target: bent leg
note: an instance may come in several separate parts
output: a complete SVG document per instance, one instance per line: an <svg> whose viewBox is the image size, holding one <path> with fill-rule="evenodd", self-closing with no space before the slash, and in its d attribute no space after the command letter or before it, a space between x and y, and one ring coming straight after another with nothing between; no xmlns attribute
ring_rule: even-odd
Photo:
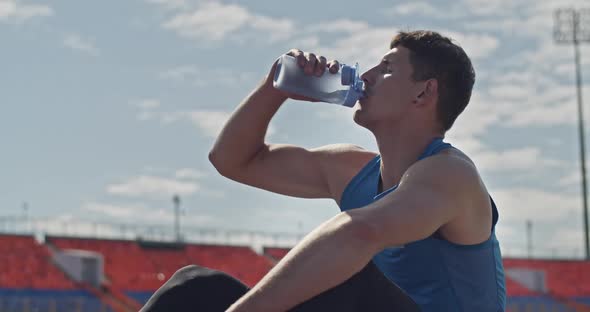
<svg viewBox="0 0 590 312"><path fill-rule="evenodd" d="M395 311L400 312L420 312L418 305L401 289L384 276L382 273L371 260L363 269L341 284L318 295L290 310L292 312L313 312L320 311L359 312L370 311L375 312L386 311L391 312Z"/></svg>
<svg viewBox="0 0 590 312"><path fill-rule="evenodd" d="M385 312L386 311L411 312L420 312L420 308L410 296L397 285L389 280L378 268L372 261L365 269L365 272L368 283L361 300L365 311Z"/></svg>
<svg viewBox="0 0 590 312"><path fill-rule="evenodd" d="M195 265L190 265L180 269L163 285L159 288L139 312L156 312L173 311L178 312L209 311L213 312L220 311L224 311L249 290L247 286L226 273Z"/></svg>
<svg viewBox="0 0 590 312"><path fill-rule="evenodd" d="M248 287L226 273L202 267L193 265L182 268L178 271L153 295L140 312L183 311L224 311L248 291ZM330 311L349 312L379 311L420 312L418 305L402 290L396 285L387 279L372 261L359 272L341 284L318 295L290 310L292 312L307 312Z"/></svg>

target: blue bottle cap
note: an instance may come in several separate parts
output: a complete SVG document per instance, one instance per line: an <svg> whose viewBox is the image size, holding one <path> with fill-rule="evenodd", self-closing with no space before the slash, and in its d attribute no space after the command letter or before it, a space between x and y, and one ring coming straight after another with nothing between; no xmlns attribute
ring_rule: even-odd
<svg viewBox="0 0 590 312"><path fill-rule="evenodd" d="M354 67L344 65L342 69L342 76L341 80L343 85L351 85L346 95L343 105L349 107L353 107L357 101L361 98L365 96L364 87L364 82L360 78L358 74L359 70L358 62ZM347 76L347 78L343 77ZM344 83L347 82L347 84Z"/></svg>
<svg viewBox="0 0 590 312"><path fill-rule="evenodd" d="M344 85L351 85L354 83L356 74L356 68L347 65L343 65L341 69L341 84Z"/></svg>

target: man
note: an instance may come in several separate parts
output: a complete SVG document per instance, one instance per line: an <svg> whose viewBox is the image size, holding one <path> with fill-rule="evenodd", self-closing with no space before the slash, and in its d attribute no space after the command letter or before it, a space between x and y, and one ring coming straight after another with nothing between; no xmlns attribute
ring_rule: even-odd
<svg viewBox="0 0 590 312"><path fill-rule="evenodd" d="M444 136L469 102L475 77L471 62L463 50L449 39L431 31L399 32L391 42L390 49L377 64L362 75L367 94L354 107L354 121L374 134L379 149L378 154L350 144L336 144L310 149L290 145L265 143L265 134L270 120L287 99L312 100L274 89L272 85L276 62L264 81L238 107L223 129L210 153L210 160L221 174L233 180L266 190L295 197L334 199L342 211L310 233L296 246L253 288L234 295L236 300L227 311L284 311L317 304L318 310L341 311L336 305L344 301L358 311L388 310L393 311L504 311L505 287L499 245L494 233L498 212L472 161L464 154L443 141ZM296 57L307 75L319 75L337 72L339 66L337 61L328 62L325 57L292 49L289 54Z"/></svg>

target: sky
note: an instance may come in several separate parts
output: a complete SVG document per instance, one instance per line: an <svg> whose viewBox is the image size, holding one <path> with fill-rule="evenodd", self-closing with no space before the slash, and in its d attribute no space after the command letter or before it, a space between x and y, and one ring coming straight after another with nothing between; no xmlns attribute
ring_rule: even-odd
<svg viewBox="0 0 590 312"><path fill-rule="evenodd" d="M361 70L374 66L387 51L390 39L400 30L431 29L453 38L471 56L477 76L472 100L445 139L469 155L475 162L501 214L496 232L505 255L526 255L526 220L531 220L535 256L582 256L583 230L580 168L573 47L553 43L553 10L559 7L589 7L588 1L492 0L423 1L358 1L352 2L278 1L132 0L126 1L0 0L0 143L0 216L22 216L26 205L29 217L70 223L101 222L171 227L174 219L172 197L175 193L181 197L182 227L297 233L306 233L340 211L332 200L292 198L241 185L220 176L208 161L208 153L220 129L235 107L264 78L274 60L294 47L349 64L359 63ZM352 109L340 105L287 101L272 121L267 138L269 142L295 144L310 148L333 143L352 143L376 151L373 135L352 121ZM588 77L582 91L590 99L590 49L582 44L582 77ZM590 117L590 109L585 108L585 118Z"/></svg>

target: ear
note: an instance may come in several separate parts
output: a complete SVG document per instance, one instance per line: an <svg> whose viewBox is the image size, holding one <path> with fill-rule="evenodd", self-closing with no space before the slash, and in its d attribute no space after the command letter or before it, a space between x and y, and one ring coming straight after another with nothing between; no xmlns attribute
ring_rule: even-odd
<svg viewBox="0 0 590 312"><path fill-rule="evenodd" d="M419 102L430 102L435 101L438 97L438 81L435 79L429 79L425 81L424 82L424 89L422 89L422 91L418 93L414 102L418 103Z"/></svg>

